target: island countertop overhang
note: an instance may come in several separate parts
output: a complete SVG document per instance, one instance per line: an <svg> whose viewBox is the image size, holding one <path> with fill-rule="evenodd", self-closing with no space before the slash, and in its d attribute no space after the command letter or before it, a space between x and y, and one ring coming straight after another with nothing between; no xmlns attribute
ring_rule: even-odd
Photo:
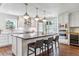
<svg viewBox="0 0 79 59"><path fill-rule="evenodd" d="M39 35L27 37L25 37L21 34L16 35L12 34L11 36L22 39L26 40L39 38L52 36L57 35L58 35L58 33L54 33L54 34L43 35Z"/></svg>

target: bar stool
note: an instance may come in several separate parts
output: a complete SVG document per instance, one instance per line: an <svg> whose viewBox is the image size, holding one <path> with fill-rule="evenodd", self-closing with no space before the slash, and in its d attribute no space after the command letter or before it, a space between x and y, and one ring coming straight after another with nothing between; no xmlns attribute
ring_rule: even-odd
<svg viewBox="0 0 79 59"><path fill-rule="evenodd" d="M36 50L37 48L40 48L40 53L41 53L41 50L43 52L43 40L37 40L36 42L30 43L28 44L28 51L27 51L27 54L28 56L34 53L35 53L35 56L36 56ZM29 51L32 51L33 53L29 53ZM33 48L33 49L30 49ZM33 49L34 49L34 50Z"/></svg>
<svg viewBox="0 0 79 59"><path fill-rule="evenodd" d="M58 49L59 47L59 36L57 35L54 40L53 40L55 44L55 49L57 46L56 42L57 44L58 42Z"/></svg>
<svg viewBox="0 0 79 59"><path fill-rule="evenodd" d="M50 38L47 39L49 40L45 40L43 41L45 45L45 52L47 47L47 52L49 56L49 50L50 48L48 47L52 46L52 52L53 50L53 41L52 37Z"/></svg>

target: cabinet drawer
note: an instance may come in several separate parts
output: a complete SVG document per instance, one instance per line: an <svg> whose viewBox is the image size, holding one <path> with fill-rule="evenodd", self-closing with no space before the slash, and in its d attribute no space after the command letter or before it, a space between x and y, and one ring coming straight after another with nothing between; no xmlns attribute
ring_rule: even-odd
<svg viewBox="0 0 79 59"><path fill-rule="evenodd" d="M70 37L70 43L75 44L79 44L78 41L78 35L75 35L71 34Z"/></svg>
<svg viewBox="0 0 79 59"><path fill-rule="evenodd" d="M70 40L70 43L78 44L78 40L72 39L74 40Z"/></svg>
<svg viewBox="0 0 79 59"><path fill-rule="evenodd" d="M0 42L8 42L8 37L6 36L0 35Z"/></svg>
<svg viewBox="0 0 79 59"><path fill-rule="evenodd" d="M70 39L78 39L78 35L70 35Z"/></svg>

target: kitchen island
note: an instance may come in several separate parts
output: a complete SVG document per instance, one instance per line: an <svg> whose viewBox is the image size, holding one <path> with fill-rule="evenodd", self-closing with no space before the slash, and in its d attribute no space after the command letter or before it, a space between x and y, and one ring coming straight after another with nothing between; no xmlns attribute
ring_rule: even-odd
<svg viewBox="0 0 79 59"><path fill-rule="evenodd" d="M16 56L27 56L27 49L28 43L31 43L36 41L37 40L41 40L42 39L46 40L50 37L57 35L57 32L56 34L46 35L40 35L28 36L28 34L13 34L12 37L12 54ZM39 54L39 50L38 49L37 54Z"/></svg>

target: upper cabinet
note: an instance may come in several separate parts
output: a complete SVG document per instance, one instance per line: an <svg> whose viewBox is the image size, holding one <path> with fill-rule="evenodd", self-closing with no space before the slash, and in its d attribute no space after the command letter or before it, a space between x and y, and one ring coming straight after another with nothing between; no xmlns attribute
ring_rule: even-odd
<svg viewBox="0 0 79 59"><path fill-rule="evenodd" d="M70 19L70 27L79 27L79 12L73 12L72 14L71 12Z"/></svg>

